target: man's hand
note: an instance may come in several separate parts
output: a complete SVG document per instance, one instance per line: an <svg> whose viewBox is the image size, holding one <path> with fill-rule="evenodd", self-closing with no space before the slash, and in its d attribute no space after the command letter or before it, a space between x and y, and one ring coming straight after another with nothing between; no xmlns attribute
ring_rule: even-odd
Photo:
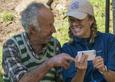
<svg viewBox="0 0 115 82"><path fill-rule="evenodd" d="M49 63L51 67L64 67L65 69L69 67L71 61L74 61L74 58L73 58L67 54L66 53L63 53L59 54L53 57L48 60L48 65Z"/></svg>

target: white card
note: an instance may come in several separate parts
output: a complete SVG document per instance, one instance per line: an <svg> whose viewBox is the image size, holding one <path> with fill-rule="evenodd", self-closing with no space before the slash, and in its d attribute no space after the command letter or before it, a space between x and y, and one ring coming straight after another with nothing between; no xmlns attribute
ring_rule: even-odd
<svg viewBox="0 0 115 82"><path fill-rule="evenodd" d="M88 61L93 60L94 60L96 55L96 51L94 50L89 50L85 51L78 51L77 57L78 55L78 60L79 62L83 54L88 55L88 60L87 58Z"/></svg>

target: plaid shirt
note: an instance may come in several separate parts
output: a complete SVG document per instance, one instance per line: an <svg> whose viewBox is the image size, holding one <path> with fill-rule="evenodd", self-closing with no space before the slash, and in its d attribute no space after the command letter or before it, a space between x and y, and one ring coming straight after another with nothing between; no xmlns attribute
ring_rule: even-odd
<svg viewBox="0 0 115 82"><path fill-rule="evenodd" d="M21 78L25 73L34 69L37 67L47 59L57 54L55 53L58 53L59 49L60 46L58 41L56 39L52 38L50 42L49 42L45 48L43 54L42 52L40 56L39 56L35 53L34 52L31 46L27 37L27 34L26 33L22 33L20 34L15 36L10 39L4 44L3 49L3 58L2 63L4 71L4 78L3 76L4 82L16 82L20 80ZM56 82L55 80L56 70L57 69L53 68L45 75L47 76L44 76L43 80L39 81L42 82ZM50 77L50 79L44 79L44 78L48 78L46 77Z"/></svg>

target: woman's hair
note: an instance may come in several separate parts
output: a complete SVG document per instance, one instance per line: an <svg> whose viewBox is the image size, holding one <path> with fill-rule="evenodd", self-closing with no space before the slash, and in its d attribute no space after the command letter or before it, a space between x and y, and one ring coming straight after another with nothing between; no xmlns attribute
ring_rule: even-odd
<svg viewBox="0 0 115 82"><path fill-rule="evenodd" d="M89 19L95 20L94 21L91 26L91 28L90 26L91 30L90 41L90 43L94 42L94 39L96 35L97 30L97 26L96 21L94 16L88 15ZM69 29L68 33L70 40L70 42L73 41L74 36L72 32L71 31L71 30L69 25Z"/></svg>

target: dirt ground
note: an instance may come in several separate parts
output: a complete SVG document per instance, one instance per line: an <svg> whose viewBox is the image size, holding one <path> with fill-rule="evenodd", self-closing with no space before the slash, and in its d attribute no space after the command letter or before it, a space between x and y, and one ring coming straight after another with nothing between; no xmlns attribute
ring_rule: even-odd
<svg viewBox="0 0 115 82"><path fill-rule="evenodd" d="M15 34L19 33L19 32L23 31L22 27L20 23L18 14L16 12L16 8L18 5L19 3L20 5L21 0L0 0L0 13L4 11L8 11L13 13L14 15L15 16L13 21L9 22L5 23L7 22L0 21L0 45L4 45L2 44L10 37ZM54 6L56 7L56 6L57 4L57 9L59 9L56 11L53 12L58 15L58 18L60 18L62 14L60 16L58 11L59 10L62 10L63 11L64 10L63 7L64 6L66 6L62 4L67 4L65 2L69 0L61 0L63 1L60 0L60 3L58 3L59 1L58 0L54 0L53 5L53 8L56 10L56 8L55 9ZM62 8L62 9L60 9L58 8ZM44 0L40 0L42 1Z"/></svg>
<svg viewBox="0 0 115 82"><path fill-rule="evenodd" d="M0 21L0 45L2 45L4 41L13 35L20 32L22 30L21 25L19 21L19 17L18 19L17 15L15 11L15 8L18 4L20 0L0 0L0 12L7 11L9 11L15 14L15 16L14 20L10 22L6 22Z"/></svg>

